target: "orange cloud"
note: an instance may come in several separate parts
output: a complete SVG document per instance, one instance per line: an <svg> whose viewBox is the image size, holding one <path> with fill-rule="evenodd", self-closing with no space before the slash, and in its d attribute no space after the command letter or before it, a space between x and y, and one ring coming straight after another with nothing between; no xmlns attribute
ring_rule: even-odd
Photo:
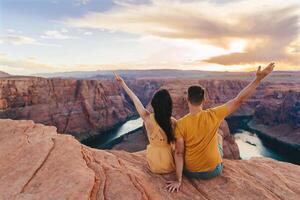
<svg viewBox="0 0 300 200"><path fill-rule="evenodd" d="M239 1L234 3L220 4L216 4L209 1L204 1L179 2L181 1L156 0L149 4L139 5L138 6L130 4L126 0L126 6L103 13L97 12L90 13L80 18L68 18L64 22L71 26L87 28L92 28L126 32L141 35L150 35L159 37L190 40L201 43L206 43L227 49L229 49L232 41L238 39L247 40L247 45L242 52L237 52L226 55L220 55L205 60L206 62L227 65L249 64L256 63L263 63L271 61L279 61L300 68L299 58L299 51L287 51L299 38L299 3L296 1L289 2L285 1Z"/></svg>

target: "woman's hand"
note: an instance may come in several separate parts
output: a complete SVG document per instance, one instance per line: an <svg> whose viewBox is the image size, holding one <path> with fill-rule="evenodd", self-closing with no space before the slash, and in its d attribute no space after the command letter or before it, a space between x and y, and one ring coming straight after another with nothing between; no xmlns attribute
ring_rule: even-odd
<svg viewBox="0 0 300 200"><path fill-rule="evenodd" d="M119 84L123 85L124 83L124 82L123 78L119 76L119 75L114 72L115 78L115 79Z"/></svg>
<svg viewBox="0 0 300 200"><path fill-rule="evenodd" d="M181 181L168 181L167 183L167 187L166 187L169 192L178 192L180 188L181 184Z"/></svg>

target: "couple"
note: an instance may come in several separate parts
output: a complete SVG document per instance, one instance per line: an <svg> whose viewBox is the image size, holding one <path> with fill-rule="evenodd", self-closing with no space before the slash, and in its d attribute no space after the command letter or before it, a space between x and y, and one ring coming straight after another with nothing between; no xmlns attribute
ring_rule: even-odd
<svg viewBox="0 0 300 200"><path fill-rule="evenodd" d="M172 117L172 100L168 91L164 89L157 91L154 95L151 102L154 113L150 113L143 105L138 98L128 87L122 78L115 74L116 79L124 89L129 96L133 101L138 113L143 120L146 128L148 138L150 143L147 147L147 160L149 168L153 173L164 174L176 171L177 180L168 182L167 189L171 192L178 191L182 182L182 174L190 178L209 179L218 175L222 172L223 166L222 160L223 154L222 144L223 138L218 133L218 129L222 120L240 107L240 105L252 95L262 80L273 71L274 63L270 63L265 69L258 68L255 79L238 94L235 98L220 106L204 110L202 107L205 95L205 90L200 86L192 86L188 88L188 95L187 99L189 110L189 114L178 120Z"/></svg>

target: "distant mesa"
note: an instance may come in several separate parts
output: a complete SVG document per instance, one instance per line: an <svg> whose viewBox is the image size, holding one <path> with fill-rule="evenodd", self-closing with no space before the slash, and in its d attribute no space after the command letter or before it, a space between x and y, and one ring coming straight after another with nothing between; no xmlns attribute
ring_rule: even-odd
<svg viewBox="0 0 300 200"><path fill-rule="evenodd" d="M11 76L11 75L5 72L1 71L0 72L0 77L7 77Z"/></svg>
<svg viewBox="0 0 300 200"><path fill-rule="evenodd" d="M253 78L254 72L232 72L212 71L190 70L166 69L151 69L147 70L108 70L86 71L75 71L65 72L45 73L41 73L31 75L35 76L47 78L81 79L101 79L106 78L110 79L113 78L113 72L115 71L119 73L123 78L128 79L162 79L160 78L168 79L177 78L200 79L238 79L249 80ZM275 71L267 80L274 80L272 79L287 81L285 80L293 81L298 79L300 75L300 71Z"/></svg>

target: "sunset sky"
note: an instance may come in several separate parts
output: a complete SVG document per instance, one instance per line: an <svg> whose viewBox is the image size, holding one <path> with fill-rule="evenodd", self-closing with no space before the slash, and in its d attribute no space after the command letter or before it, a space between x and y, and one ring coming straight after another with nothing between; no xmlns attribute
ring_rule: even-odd
<svg viewBox="0 0 300 200"><path fill-rule="evenodd" d="M219 71L248 71L259 65L274 61L277 65L277 70L300 70L300 0L209 0L205 1L183 0L41 0L0 0L0 70L13 74L28 74L69 71L84 71L118 69L151 69L164 68L210 70Z"/></svg>

